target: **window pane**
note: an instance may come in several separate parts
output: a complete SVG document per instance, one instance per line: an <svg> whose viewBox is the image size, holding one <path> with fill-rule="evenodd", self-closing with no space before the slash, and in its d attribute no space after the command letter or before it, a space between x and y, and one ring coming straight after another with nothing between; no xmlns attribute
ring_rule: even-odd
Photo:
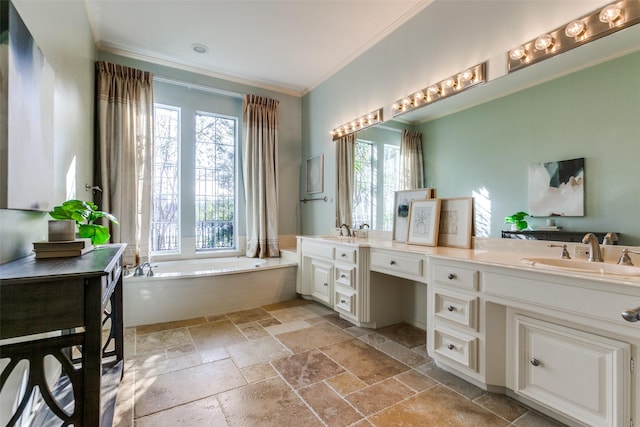
<svg viewBox="0 0 640 427"><path fill-rule="evenodd" d="M221 249L235 248L234 232L235 210L235 162L236 120L199 112L196 116L196 180L195 184L196 236L196 250Z"/></svg>
<svg viewBox="0 0 640 427"><path fill-rule="evenodd" d="M394 201L395 191L399 190L400 181L400 150L398 146L385 144L384 149L383 198L383 210L382 229L390 231L393 229L394 207Z"/></svg>
<svg viewBox="0 0 640 427"><path fill-rule="evenodd" d="M376 217L375 219L377 182L376 153L375 147L371 144L363 141L356 141L355 149L354 168L354 188L353 193L352 224L353 228L363 223L369 224L371 228L376 229Z"/></svg>
<svg viewBox="0 0 640 427"><path fill-rule="evenodd" d="M155 117L154 130L155 134L154 139L152 205L150 239L150 248L152 252L174 252L178 250L179 187L178 170L180 125L179 118L180 110L169 107L160 107L156 106L154 110Z"/></svg>

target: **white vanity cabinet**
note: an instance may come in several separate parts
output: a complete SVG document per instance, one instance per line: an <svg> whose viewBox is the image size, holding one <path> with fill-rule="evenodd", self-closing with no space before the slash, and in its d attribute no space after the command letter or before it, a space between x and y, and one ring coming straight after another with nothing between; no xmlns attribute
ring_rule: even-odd
<svg viewBox="0 0 640 427"><path fill-rule="evenodd" d="M640 385L634 367L634 359L637 360L640 343L640 333L637 326L623 320L620 314L623 309L634 302L638 296L630 295L612 279L610 283L590 280L586 278L570 278L540 273L522 272L491 267L482 272L482 291L487 299L506 306L506 386L513 396L545 412L555 415L568 424L591 426L631 426L640 409Z"/></svg>
<svg viewBox="0 0 640 427"><path fill-rule="evenodd" d="M624 342L522 315L517 313L510 315L510 324L513 328L512 339L509 343L512 357L509 364L512 375L510 379L512 390L532 401L566 414L570 414L573 419L589 426L628 426L629 419L625 409L629 396L629 365L630 345Z"/></svg>
<svg viewBox="0 0 640 427"><path fill-rule="evenodd" d="M428 308L427 343L429 352L439 365L451 366L456 370L477 381L484 383L484 376L480 366L480 345L485 338L479 322L480 308L478 290L479 273L474 264L431 258L429 262L430 277L427 302Z"/></svg>
<svg viewBox="0 0 640 427"><path fill-rule="evenodd" d="M316 239L299 238L298 244L299 252L299 264L297 292L303 296L309 297L334 309L339 312L341 316L358 324L360 320L361 289L362 283L367 281L362 276L359 266L362 262L360 254L366 251L356 245L344 244Z"/></svg>

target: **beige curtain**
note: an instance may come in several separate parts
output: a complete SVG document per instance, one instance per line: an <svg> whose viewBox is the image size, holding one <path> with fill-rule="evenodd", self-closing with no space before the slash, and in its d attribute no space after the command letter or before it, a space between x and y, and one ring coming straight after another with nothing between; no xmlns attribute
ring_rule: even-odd
<svg viewBox="0 0 640 427"><path fill-rule="evenodd" d="M423 161L421 133L416 131L412 131L404 129L401 136L400 157L401 161L400 168L400 190L406 190L423 188L424 182L423 173Z"/></svg>
<svg viewBox="0 0 640 427"><path fill-rule="evenodd" d="M278 184L277 177L278 159L277 155L278 143L278 109L279 101L252 95L243 95L243 166L246 202L247 244L246 253L248 257L279 257L278 230Z"/></svg>
<svg viewBox="0 0 640 427"><path fill-rule="evenodd" d="M352 203L354 180L354 163L356 135L355 133L343 137L337 140L336 148L337 152L337 192L336 215L336 226L343 224L352 225Z"/></svg>
<svg viewBox="0 0 640 427"><path fill-rule="evenodd" d="M124 262L131 265L140 258L144 260L148 259L151 203L152 152L153 130L153 108L152 73L102 61L96 64L97 95L96 124L96 179L103 191L96 201L100 208L116 216L120 223L119 227L111 225L111 241L115 243L127 243Z"/></svg>

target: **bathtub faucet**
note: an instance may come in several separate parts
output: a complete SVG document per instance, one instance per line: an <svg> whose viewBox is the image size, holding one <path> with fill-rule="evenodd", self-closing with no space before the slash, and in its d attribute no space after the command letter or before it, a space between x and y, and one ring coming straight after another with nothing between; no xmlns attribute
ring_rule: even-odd
<svg viewBox="0 0 640 427"><path fill-rule="evenodd" d="M152 268L149 262L146 262L136 267L134 274L134 276L144 276L144 267L149 267L148 271L146 275L146 276L151 277L154 275Z"/></svg>

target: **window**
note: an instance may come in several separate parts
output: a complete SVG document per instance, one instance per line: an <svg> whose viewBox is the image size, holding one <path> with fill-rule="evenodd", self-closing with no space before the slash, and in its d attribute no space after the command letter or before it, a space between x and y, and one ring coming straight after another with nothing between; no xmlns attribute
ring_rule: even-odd
<svg viewBox="0 0 640 427"><path fill-rule="evenodd" d="M154 109L154 132L152 198L152 205L150 235L150 251L155 252L177 252L179 248L179 234L178 236L180 203L179 196L179 155L180 133L180 109L172 107L156 105Z"/></svg>
<svg viewBox="0 0 640 427"><path fill-rule="evenodd" d="M399 175L400 163L398 146L361 140L356 140L354 166L354 184L352 210L352 226L357 227L362 224L367 223L372 229L381 230L392 230L393 224L393 215L394 193L399 187Z"/></svg>
<svg viewBox="0 0 640 427"><path fill-rule="evenodd" d="M196 113L196 180L195 184L196 240L196 250L224 248L234 248L235 194L235 119L227 118L204 113Z"/></svg>
<svg viewBox="0 0 640 427"><path fill-rule="evenodd" d="M159 254L184 253L234 249L236 245L236 171L237 119L212 113L195 111L187 118L181 117L184 113L181 108L156 104L155 111L154 168L152 218L150 242L152 253ZM181 224L180 218L189 223Z"/></svg>

